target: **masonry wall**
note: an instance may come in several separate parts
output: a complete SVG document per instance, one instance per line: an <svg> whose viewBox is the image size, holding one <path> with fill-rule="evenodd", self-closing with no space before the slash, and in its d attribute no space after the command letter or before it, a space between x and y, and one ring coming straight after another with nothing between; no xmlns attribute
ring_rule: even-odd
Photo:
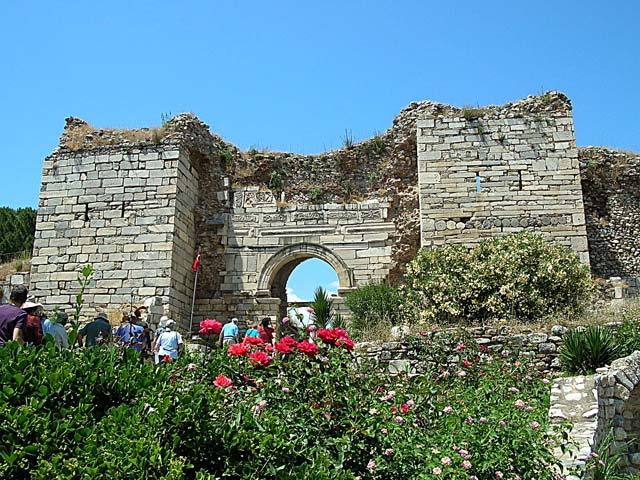
<svg viewBox="0 0 640 480"><path fill-rule="evenodd" d="M96 269L94 280L85 293L85 302L93 307L129 310L131 302L140 304L143 297L158 296L171 305L172 313L176 311L176 304L170 301L172 258L176 213L177 181L181 154L177 147L154 147L141 149L106 148L77 152L56 152L45 160L43 171L31 273L31 289L38 300L50 307L68 308L73 303L78 292L77 272L80 267L90 262Z"/></svg>
<svg viewBox="0 0 640 480"><path fill-rule="evenodd" d="M24 285L28 287L30 283L30 277L29 272L16 272L16 273L9 275L5 279L0 278L0 304L4 304L9 303L10 295L13 288L20 285Z"/></svg>
<svg viewBox="0 0 640 480"><path fill-rule="evenodd" d="M600 373L595 376L598 400L598 421L594 444L598 445L609 435L613 436L608 453L612 456L618 454L622 457L618 464L623 472L636 473L640 472L640 447L637 442L640 435L640 350L628 356L614 361L609 368L599 369Z"/></svg>
<svg viewBox="0 0 640 480"><path fill-rule="evenodd" d="M170 296L174 312L174 319L186 329L189 324L194 285L194 274L192 266L197 248L196 241L196 223L195 212L198 202L198 194L199 176L197 168L193 165L188 153L183 150L178 160L177 171L177 179L175 187L176 198L175 203L175 214L173 228L173 239L170 275L171 279L170 288Z"/></svg>
<svg viewBox="0 0 640 480"><path fill-rule="evenodd" d="M580 148L579 154L584 197L584 205L592 271L595 276L600 278L621 277L636 292L640 291L640 155L632 153L597 147Z"/></svg>
<svg viewBox="0 0 640 480"><path fill-rule="evenodd" d="M426 116L418 120L418 177L420 196L421 242L423 246L432 247L450 243L473 245L483 238L503 235L525 229L539 231L549 238L574 249L585 263L589 262L578 157L573 128L570 103L563 95L547 93L547 97L534 97L500 107L466 110L449 110L441 114Z"/></svg>
<svg viewBox="0 0 640 480"><path fill-rule="evenodd" d="M587 213L589 243L596 276L621 276L638 285L637 172L638 156L599 154L597 163L585 152L582 172L587 178L583 192L569 99L556 91L497 107L462 109L433 102L414 102L401 111L387 131L359 143L345 142L344 148L317 155L239 149L209 131L209 127L191 114L179 114L160 128L129 130L98 129L76 118L69 118L59 146L44 164L31 286L40 301L50 306L70 306L77 292L76 271L82 264L93 263L98 272L85 297L89 306L123 309L146 298L158 298L183 325L187 325L193 291L192 263L197 247L201 247L202 260L196 299L196 318L211 316L278 316L284 312L286 277L303 259L316 257L329 262L341 277L341 296L351 288L376 280L402 281L405 266L421 246L433 247L452 241L472 246L482 238L523 230L534 230L577 251L588 262L584 207ZM592 178L594 170L604 174Z"/></svg>
<svg viewBox="0 0 640 480"><path fill-rule="evenodd" d="M199 313L210 311L213 316L216 311L239 317L244 321L269 316L275 319L286 315L286 280L296 265L309 258L319 258L330 264L337 272L340 284L339 293L343 295L355 287L374 281L384 281L392 266L392 235L395 229L387 214L388 203L376 201L348 204L278 205L273 192L256 187L232 188L230 212L221 216L225 224L217 229L224 245L225 270L221 271L220 293L209 298L200 292L198 296ZM335 303L342 306L342 297L337 297Z"/></svg>
<svg viewBox="0 0 640 480"><path fill-rule="evenodd" d="M562 326L554 326L546 332L537 332L530 329L518 332L509 327L496 327L484 326L461 329L453 328L438 331L424 332L421 337L412 341L398 341L382 343L366 342L357 344L356 349L359 354L394 372L403 372L424 373L426 368L437 365L456 371L461 361L455 350L459 341L469 342L471 340L477 344L482 353L517 354L529 360L540 372L554 372L559 370L558 348L563 344L562 336L567 332L567 328ZM431 347L433 340L445 349Z"/></svg>

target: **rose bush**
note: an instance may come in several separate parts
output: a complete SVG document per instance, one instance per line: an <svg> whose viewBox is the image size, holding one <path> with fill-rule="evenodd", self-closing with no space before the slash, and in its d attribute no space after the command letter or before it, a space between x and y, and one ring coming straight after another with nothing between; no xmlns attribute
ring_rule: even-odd
<svg viewBox="0 0 640 480"><path fill-rule="evenodd" d="M200 322L200 327L199 334L206 336L212 336L217 335L221 332L222 328L222 324L218 321L214 319L206 319Z"/></svg>
<svg viewBox="0 0 640 480"><path fill-rule="evenodd" d="M24 349L12 344L0 350L0 478L177 478L371 479L495 479L499 473L506 479L555 479L550 449L563 443L562 437L547 433L548 387L534 369L511 358L492 358L466 342L454 344L460 362L456 371L445 371L438 365L421 377L395 377L360 360L344 346L349 334L335 328L322 334L327 340L316 344L283 338L278 345L291 349L284 354L278 347L269 355L264 344L242 344L211 351L204 366L201 359L185 358L159 366L140 365L137 356L104 347L60 352L51 347Z"/></svg>

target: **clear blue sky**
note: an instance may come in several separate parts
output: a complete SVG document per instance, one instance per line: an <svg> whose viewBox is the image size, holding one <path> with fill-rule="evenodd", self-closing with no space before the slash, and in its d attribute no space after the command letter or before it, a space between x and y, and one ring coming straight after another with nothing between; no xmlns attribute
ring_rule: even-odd
<svg viewBox="0 0 640 480"><path fill-rule="evenodd" d="M314 154L340 145L345 128L351 129L357 140L388 128L396 114L411 101L428 99L456 105L500 104L551 89L563 91L572 99L578 145L605 145L640 152L640 39L638 32L640 1L528 1L326 0L321 2L209 0L112 0L103 2L26 0L1 0L0 5L1 104L0 127L1 206L37 206L42 160L56 146L66 116L75 115L101 127L133 127L159 125L162 113L192 111L211 126L212 130L244 149L253 146Z"/></svg>

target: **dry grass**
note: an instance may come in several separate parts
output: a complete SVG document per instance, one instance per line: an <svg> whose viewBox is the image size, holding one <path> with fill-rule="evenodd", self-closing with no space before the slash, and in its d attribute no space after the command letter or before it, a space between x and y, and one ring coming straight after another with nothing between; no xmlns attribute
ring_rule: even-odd
<svg viewBox="0 0 640 480"><path fill-rule="evenodd" d="M134 129L97 129L88 124L84 124L65 131L61 144L71 150L76 151L103 146L120 145L124 143L141 143L160 144L167 133L166 127L158 127Z"/></svg>
<svg viewBox="0 0 640 480"><path fill-rule="evenodd" d="M31 258L18 258L6 263L0 265L0 281L3 281L6 277L15 273L22 272L26 272L30 271L31 263Z"/></svg>
<svg viewBox="0 0 640 480"><path fill-rule="evenodd" d="M578 326L595 325L604 325L614 322L622 322L626 320L634 320L640 322L640 298L635 297L626 299L619 303L611 302L598 306L594 306L580 315L561 317L550 317L537 322L519 322L511 320L496 320L482 324L470 325L447 325L431 324L411 327L409 335L417 335L421 333L460 329L465 330L480 326L492 328L499 330L505 328L512 334L538 332L547 333L551 331L552 326L559 325L571 328ZM358 337L358 342L382 342L393 341L390 325L378 325L361 333Z"/></svg>
<svg viewBox="0 0 640 480"><path fill-rule="evenodd" d="M237 169L235 173L235 176L240 179L252 177L255 173L255 169L249 166L245 166Z"/></svg>
<svg viewBox="0 0 640 480"><path fill-rule="evenodd" d="M357 342L370 342L381 343L394 341L391 331L392 326L390 322L380 322L369 327L357 333Z"/></svg>

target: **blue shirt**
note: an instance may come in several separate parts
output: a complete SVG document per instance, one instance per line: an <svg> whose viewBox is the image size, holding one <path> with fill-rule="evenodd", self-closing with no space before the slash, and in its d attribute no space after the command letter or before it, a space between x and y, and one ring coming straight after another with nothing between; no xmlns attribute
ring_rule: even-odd
<svg viewBox="0 0 640 480"><path fill-rule="evenodd" d="M158 355L162 357L166 355L170 356L174 360L178 358L178 345L183 343L181 335L177 332L173 331L164 331L158 338L156 342L158 349Z"/></svg>
<svg viewBox="0 0 640 480"><path fill-rule="evenodd" d="M43 316L41 319L42 326L43 336L47 334L53 335L52 328L53 324L52 323L47 317Z"/></svg>
<svg viewBox="0 0 640 480"><path fill-rule="evenodd" d="M258 330L250 328L246 332L246 336L249 337L255 337L255 338L259 337L259 333Z"/></svg>
<svg viewBox="0 0 640 480"><path fill-rule="evenodd" d="M120 326L116 332L116 336L120 338L120 342L127 346L133 348L138 351L141 351L144 340L144 327L132 323L128 323L128 324Z"/></svg>
<svg viewBox="0 0 640 480"><path fill-rule="evenodd" d="M233 322L229 322L223 326L222 331L223 338L229 337L236 338L239 332L238 326L234 323Z"/></svg>

